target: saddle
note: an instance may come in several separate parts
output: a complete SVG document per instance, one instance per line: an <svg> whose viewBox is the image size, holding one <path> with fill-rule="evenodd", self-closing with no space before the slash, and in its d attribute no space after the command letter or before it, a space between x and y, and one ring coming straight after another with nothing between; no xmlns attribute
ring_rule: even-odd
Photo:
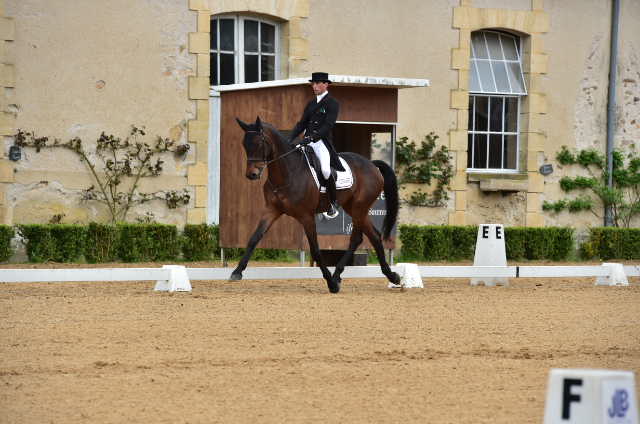
<svg viewBox="0 0 640 424"><path fill-rule="evenodd" d="M339 155L339 159L345 171L337 171L332 168L331 170L334 175L336 183L336 190L343 190L351 188L353 186L354 180L353 175L349 166L345 160ZM320 179L322 174L321 169L320 162L311 148L305 148L303 151L305 158L315 182L318 188L321 193L326 193L325 187L320 184Z"/></svg>

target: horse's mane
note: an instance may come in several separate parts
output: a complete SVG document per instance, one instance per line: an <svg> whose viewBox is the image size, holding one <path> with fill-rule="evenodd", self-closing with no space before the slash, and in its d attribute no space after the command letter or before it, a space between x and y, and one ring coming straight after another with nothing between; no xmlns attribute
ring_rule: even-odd
<svg viewBox="0 0 640 424"><path fill-rule="evenodd" d="M277 130L280 134L286 140L288 140L293 131L292 129L288 130L284 130L280 129L281 130Z"/></svg>
<svg viewBox="0 0 640 424"><path fill-rule="evenodd" d="M293 130L280 130L276 128L271 124L262 121L262 127L269 132L277 137L276 143L279 143L284 152L288 152L294 149L296 143L289 143L290 137ZM297 174L297 168L304 162L293 160L293 157L298 155L293 155L285 158L283 163L288 173L293 175Z"/></svg>
<svg viewBox="0 0 640 424"><path fill-rule="evenodd" d="M281 143L286 146L293 147L293 145L289 144L289 142L290 136L293 131L292 129L287 130L283 130L275 128L273 125L265 122L263 122L262 125L263 127L268 129L278 136Z"/></svg>

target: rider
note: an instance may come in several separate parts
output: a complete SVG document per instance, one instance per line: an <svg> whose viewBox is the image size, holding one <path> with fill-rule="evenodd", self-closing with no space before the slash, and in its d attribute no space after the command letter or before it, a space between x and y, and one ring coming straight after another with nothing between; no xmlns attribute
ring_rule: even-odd
<svg viewBox="0 0 640 424"><path fill-rule="evenodd" d="M330 203L329 210L325 216L332 218L338 215L337 207L335 173L332 173L331 168L340 171L344 171L332 142L332 129L336 122L339 110L339 102L329 94L328 87L331 83L327 72L313 72L310 82L316 98L311 100L305 108L301 118L294 128L290 137L292 142L303 130L305 134L301 144L311 146L320 162L322 173L324 180L323 184L326 188Z"/></svg>

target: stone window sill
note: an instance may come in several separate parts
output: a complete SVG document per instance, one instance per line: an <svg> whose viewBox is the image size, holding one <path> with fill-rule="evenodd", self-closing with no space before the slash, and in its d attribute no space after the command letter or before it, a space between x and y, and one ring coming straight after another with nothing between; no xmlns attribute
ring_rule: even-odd
<svg viewBox="0 0 640 424"><path fill-rule="evenodd" d="M468 173L467 176L469 182L479 182L479 187L481 191L488 192L528 192L528 177L527 173L509 174L496 174L474 173Z"/></svg>

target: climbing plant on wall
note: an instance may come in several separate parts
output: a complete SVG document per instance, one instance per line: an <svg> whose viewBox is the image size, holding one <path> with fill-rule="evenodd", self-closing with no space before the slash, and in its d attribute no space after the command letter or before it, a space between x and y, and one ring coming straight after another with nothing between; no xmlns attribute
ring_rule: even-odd
<svg viewBox="0 0 640 424"><path fill-rule="evenodd" d="M566 166L577 166L587 172L588 176L579 176L573 177L565 176L560 179L560 187L566 193L575 192L580 193L577 197L558 200L554 202L544 201L543 210L557 213L563 210L571 212L590 211L601 219L607 207L611 206L613 222L616 227L629 227L633 218L640 215L640 159L634 145L630 147L632 151L624 153L620 151L613 151L613 159L612 188L608 187L608 175L605 155L593 149L585 149L578 151L570 151L566 146L562 146L556 157L559 163Z"/></svg>
<svg viewBox="0 0 640 424"><path fill-rule="evenodd" d="M163 154L171 152L178 156L184 156L189 150L189 144L179 144L167 138L157 137L154 143L150 144L141 140L146 134L145 129L133 126L125 139L103 133L97 139L94 153L88 153L81 139L76 137L65 142L47 137L36 137L34 133L18 130L14 137L16 145L35 149L38 153L43 149L66 149L76 153L89 170L95 183L81 192L81 200L98 202L107 206L112 223L126 221L127 215L133 206L148 202L154 199L161 199L165 201L168 208L176 208L180 205L187 205L191 197L187 190L162 190L149 193L141 192L139 186L142 179L162 175L164 162Z"/></svg>
<svg viewBox="0 0 640 424"><path fill-rule="evenodd" d="M405 137L400 138L396 145L396 170L401 186L408 184L421 184L429 186L435 181L435 188L431 191L424 191L420 188L413 192L404 200L411 205L418 206L437 207L444 206L449 197L447 192L450 188L450 183L453 173L453 168L450 161L449 151L446 146L437 147L436 143L439 136L432 132L425 136L419 145Z"/></svg>

